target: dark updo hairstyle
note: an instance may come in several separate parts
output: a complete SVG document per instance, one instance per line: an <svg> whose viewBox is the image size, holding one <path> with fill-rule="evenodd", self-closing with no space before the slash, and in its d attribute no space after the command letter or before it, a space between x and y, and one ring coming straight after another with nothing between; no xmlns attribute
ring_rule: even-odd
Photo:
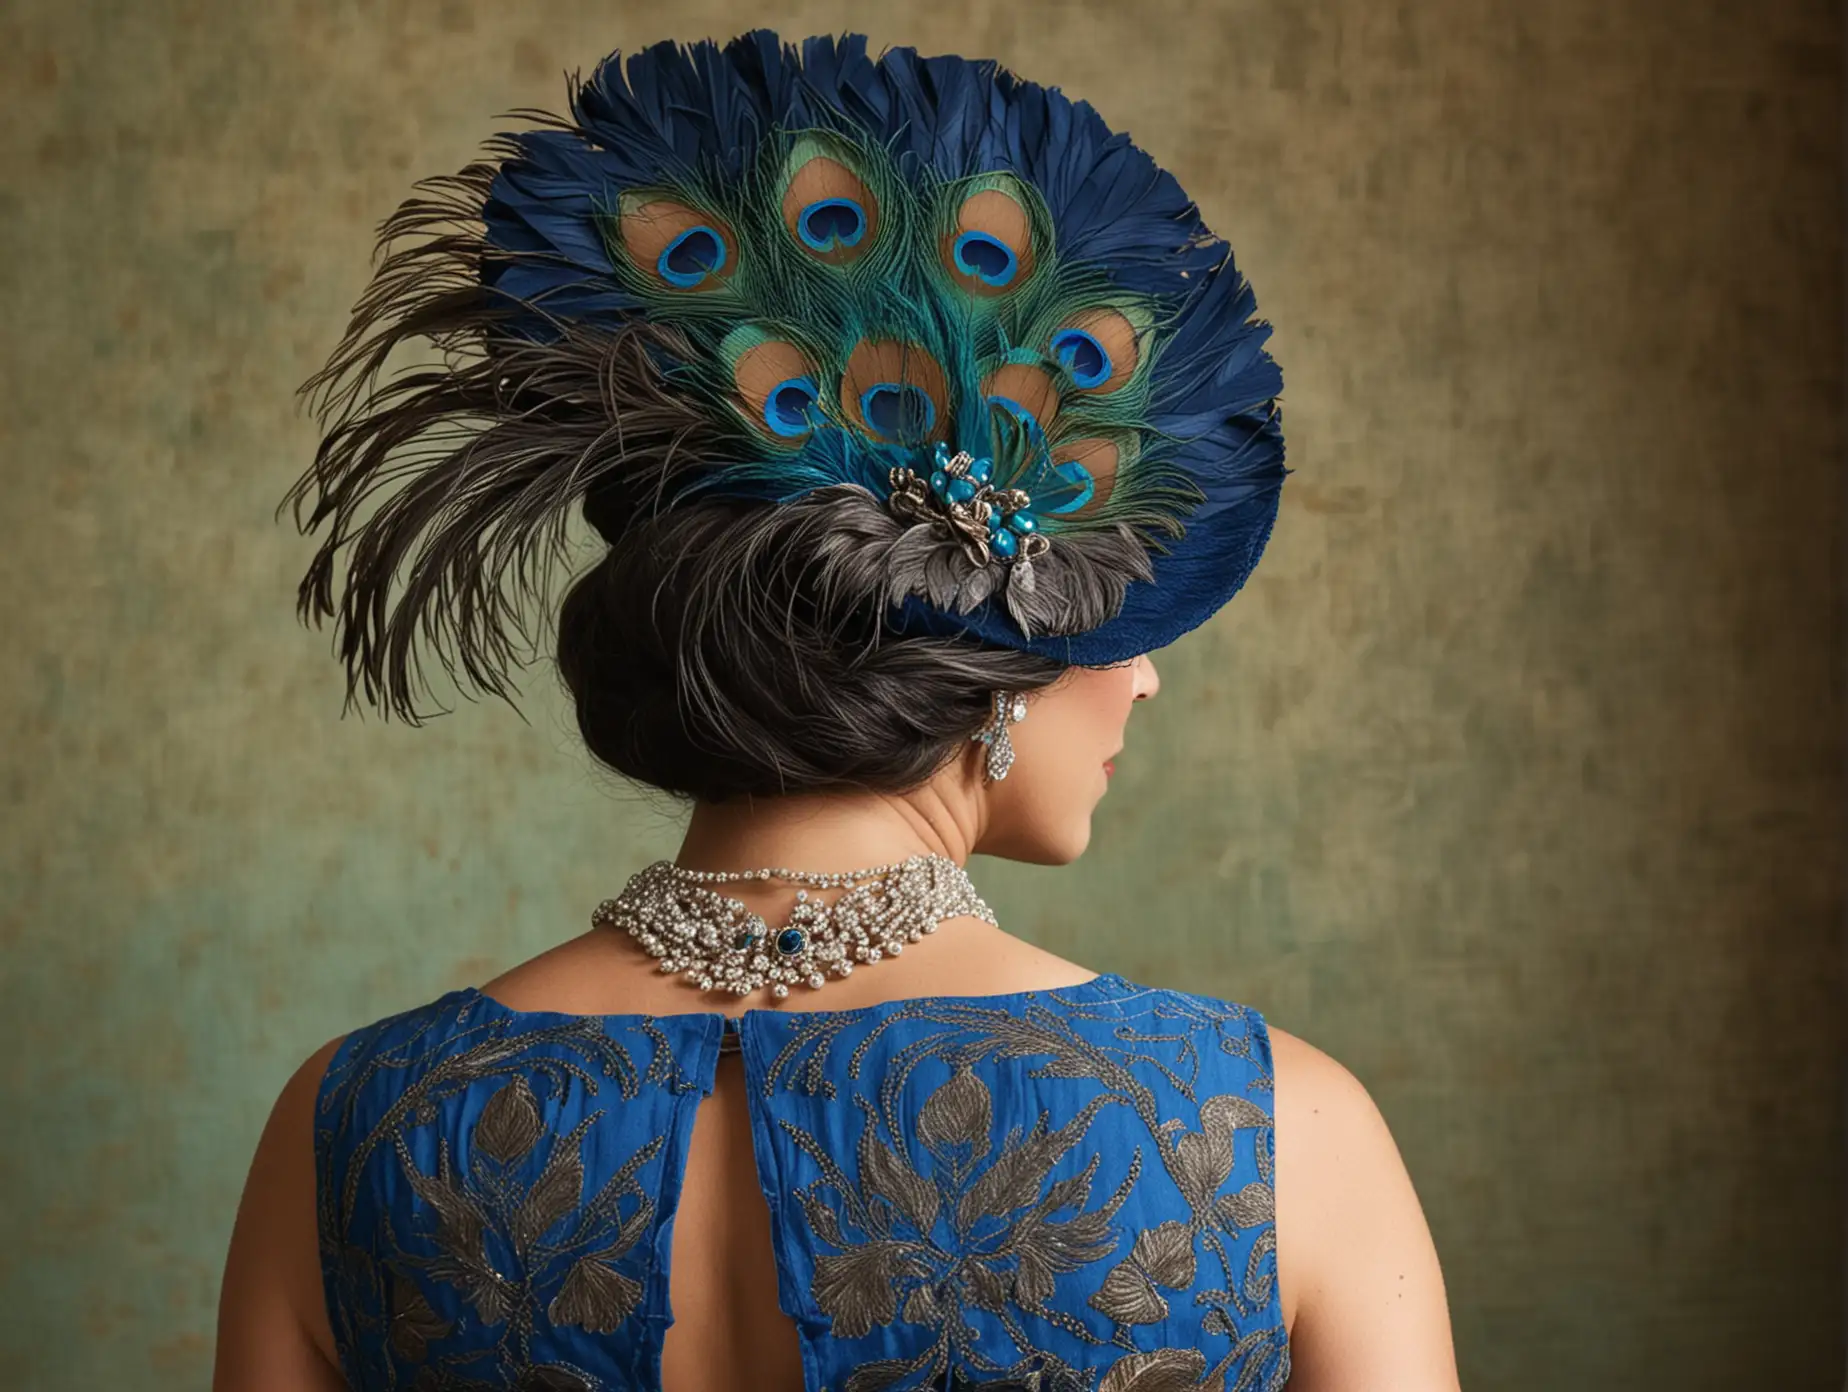
<svg viewBox="0 0 1848 1392"><path fill-rule="evenodd" d="M878 577L853 575L842 566L852 509L830 507L825 497L795 506L716 498L625 522L605 557L572 583L559 615L557 645L559 671L575 702L579 728L592 754L609 767L644 784L702 800L839 788L894 792L916 787L964 750L989 717L994 690L1037 690L1055 681L1065 668L1051 659L962 638L895 634L886 627ZM595 524L600 514L593 498L585 512Z"/></svg>

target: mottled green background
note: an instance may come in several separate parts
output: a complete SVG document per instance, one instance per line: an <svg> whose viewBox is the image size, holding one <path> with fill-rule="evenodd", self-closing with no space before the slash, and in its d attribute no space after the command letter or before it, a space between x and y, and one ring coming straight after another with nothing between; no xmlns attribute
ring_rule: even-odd
<svg viewBox="0 0 1848 1392"><path fill-rule="evenodd" d="M207 1381L219 1266L245 1164L275 1090L301 1057L338 1031L494 971L577 931L589 906L676 839L671 813L588 769L546 668L533 672L529 723L479 704L421 731L345 719L326 639L293 626L292 585L309 549L270 516L314 440L290 393L330 348L364 279L373 228L418 177L456 169L514 106L561 104L564 71L654 39L859 28L885 43L986 55L1089 100L1178 174L1253 277L1286 377L1292 477L1271 551L1243 596L1163 659L1163 696L1139 715L1091 854L1070 870L977 867L1010 927L1099 968L1248 1001L1343 1060L1372 1090L1396 1131L1443 1256L1467 1389L1837 1389L1842 1379L1841 33L1835 5L1709 0L1297 0L1279 4L785 5L13 2L2 18L0 599L0 859L6 1050L0 1063L0 1384L28 1389L199 1388Z"/></svg>

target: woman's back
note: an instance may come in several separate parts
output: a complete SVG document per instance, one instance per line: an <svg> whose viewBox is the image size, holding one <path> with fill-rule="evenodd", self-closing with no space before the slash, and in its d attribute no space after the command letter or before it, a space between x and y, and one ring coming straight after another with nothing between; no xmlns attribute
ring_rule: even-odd
<svg viewBox="0 0 1848 1392"><path fill-rule="evenodd" d="M471 988L349 1036L319 1086L316 1181L326 1288L337 1350L352 1386L610 1388L896 1388L1005 1385L1118 1389L1163 1372L1162 1386L1280 1387L1290 1365L1275 1253L1270 1045L1261 1015L1237 1004L1135 985L1111 973L1052 990L914 998L838 1010L588 1015L518 1009Z"/></svg>

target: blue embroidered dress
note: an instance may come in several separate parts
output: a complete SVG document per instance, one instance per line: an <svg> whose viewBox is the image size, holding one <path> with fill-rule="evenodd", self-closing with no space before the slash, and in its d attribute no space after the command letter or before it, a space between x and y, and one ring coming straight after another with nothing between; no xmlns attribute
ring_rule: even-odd
<svg viewBox="0 0 1848 1392"><path fill-rule="evenodd" d="M914 998L850 1010L585 1016L511 1010L470 987L356 1032L342 1043L321 1084L316 1115L317 1202L325 1293L345 1375L355 1389L657 1392L668 1307L670 1239L696 1107L713 1086L720 1051L742 1052L759 1182L772 1211L780 1307L798 1323L808 1392L908 1392L912 1389L1275 1392L1289 1376L1289 1354L1275 1276L1271 1050L1263 1015L1240 1004L1132 983L1113 973L1073 987L1002 995Z"/></svg>

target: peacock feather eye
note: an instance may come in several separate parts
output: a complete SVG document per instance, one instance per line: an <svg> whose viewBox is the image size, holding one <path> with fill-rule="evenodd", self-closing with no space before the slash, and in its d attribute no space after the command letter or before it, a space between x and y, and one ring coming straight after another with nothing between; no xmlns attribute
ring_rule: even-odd
<svg viewBox="0 0 1848 1392"><path fill-rule="evenodd" d="M805 441L822 421L819 396L819 373L810 355L796 343L774 337L761 328L747 325L733 330L720 344L720 355L729 362L736 393L733 403L752 425L778 443L795 447Z"/></svg>
<svg viewBox="0 0 1848 1392"><path fill-rule="evenodd" d="M618 222L622 244L638 271L669 291L705 291L721 287L735 272L739 261L737 240L725 221L674 198L624 193Z"/></svg>
<svg viewBox="0 0 1848 1392"><path fill-rule="evenodd" d="M798 246L813 258L826 264L843 265L857 260L875 245L880 223L879 201L862 177L846 162L846 155L815 135L804 135L796 143L785 166L781 208L783 220Z"/></svg>
<svg viewBox="0 0 1848 1392"><path fill-rule="evenodd" d="M992 174L977 181L981 186L961 198L938 244L944 266L957 284L976 296L995 296L1012 292L1031 275L1035 264L1033 218L1013 179Z"/></svg>
<svg viewBox="0 0 1848 1392"><path fill-rule="evenodd" d="M1030 417L1042 428L1049 426L1057 414L1060 402L1058 385L1043 368L1023 363L1007 363L985 375L982 386L983 394L992 403L1010 410L1018 416Z"/></svg>
<svg viewBox="0 0 1848 1392"><path fill-rule="evenodd" d="M840 384L840 407L846 419L870 435L884 442L914 444L945 438L950 419L945 372L934 356L921 346L894 339L862 340L849 355Z"/></svg>
<svg viewBox="0 0 1848 1392"><path fill-rule="evenodd" d="M1124 452L1117 441L1105 438L1083 438L1053 445L1050 477L1034 495L1034 512L1056 524L1081 520L1102 510L1112 495Z"/></svg>
<svg viewBox="0 0 1848 1392"><path fill-rule="evenodd" d="M1128 316L1116 308L1093 308L1073 316L1051 335L1047 353L1065 369L1077 391L1099 394L1114 392L1126 384L1134 374L1140 358L1137 328Z"/></svg>

